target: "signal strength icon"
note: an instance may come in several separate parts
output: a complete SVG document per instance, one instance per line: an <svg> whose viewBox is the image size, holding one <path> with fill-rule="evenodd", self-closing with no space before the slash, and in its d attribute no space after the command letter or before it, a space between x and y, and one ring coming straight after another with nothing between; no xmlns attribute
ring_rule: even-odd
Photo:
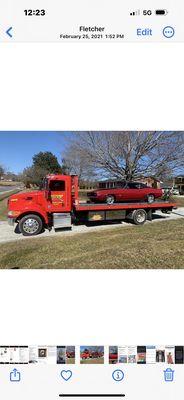
<svg viewBox="0 0 184 400"><path fill-rule="evenodd" d="M140 9L130 12L130 16L139 16L140 14Z"/></svg>

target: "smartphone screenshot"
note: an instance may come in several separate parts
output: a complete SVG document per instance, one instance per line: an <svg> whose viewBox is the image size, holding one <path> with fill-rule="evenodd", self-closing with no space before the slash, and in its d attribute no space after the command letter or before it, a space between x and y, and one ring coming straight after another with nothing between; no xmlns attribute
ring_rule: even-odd
<svg viewBox="0 0 184 400"><path fill-rule="evenodd" d="M113 399L142 400L151 399L174 400L182 397L184 362L183 320L180 312L183 301L184 235L184 136L183 109L184 31L183 26L184 4L179 0L134 1L112 0L32 0L1 0L0 9L0 110L0 292L1 314L0 347L0 397L7 400L58 399Z"/></svg>

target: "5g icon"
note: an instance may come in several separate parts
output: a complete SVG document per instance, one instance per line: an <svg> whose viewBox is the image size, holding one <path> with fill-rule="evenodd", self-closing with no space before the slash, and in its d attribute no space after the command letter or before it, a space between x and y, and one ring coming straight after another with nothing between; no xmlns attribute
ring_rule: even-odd
<svg viewBox="0 0 184 400"><path fill-rule="evenodd" d="M143 15L146 16L151 16L152 15L152 11L150 10L143 10Z"/></svg>

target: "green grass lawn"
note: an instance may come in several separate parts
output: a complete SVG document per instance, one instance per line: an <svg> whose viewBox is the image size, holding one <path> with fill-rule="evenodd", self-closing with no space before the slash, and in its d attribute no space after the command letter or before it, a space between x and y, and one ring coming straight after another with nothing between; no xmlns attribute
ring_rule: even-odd
<svg viewBox="0 0 184 400"><path fill-rule="evenodd" d="M97 364L104 364L104 357L100 357L102 358L95 358L97 359L89 358L85 360L86 359L80 359L80 364L94 364L92 365Z"/></svg>
<svg viewBox="0 0 184 400"><path fill-rule="evenodd" d="M173 196L172 200L175 202L176 202L177 206L180 207L184 207L184 196L176 197L178 196Z"/></svg>
<svg viewBox="0 0 184 400"><path fill-rule="evenodd" d="M176 220L148 223L143 226L138 226L130 225L127 227L121 227L93 232L78 234L71 236L60 236L56 235L51 237L22 240L0 245L0 268L68 268L72 269L77 268L100 268L104 269L115 268L119 269L124 268L184 268L184 218Z"/></svg>
<svg viewBox="0 0 184 400"><path fill-rule="evenodd" d="M10 193L6 193L6 192L0 195L0 221L3 221L7 219L7 205L8 197L9 199L10 195L15 194L20 191L18 190L12 190L12 192Z"/></svg>
<svg viewBox="0 0 184 400"><path fill-rule="evenodd" d="M75 358L67 358L67 360L66 364L75 364Z"/></svg>

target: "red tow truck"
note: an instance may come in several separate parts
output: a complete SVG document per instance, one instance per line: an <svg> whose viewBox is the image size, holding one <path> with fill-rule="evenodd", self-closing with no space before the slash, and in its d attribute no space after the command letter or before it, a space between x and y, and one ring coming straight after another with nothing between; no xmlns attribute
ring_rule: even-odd
<svg viewBox="0 0 184 400"><path fill-rule="evenodd" d="M147 202L133 202L108 204L104 203L83 203L79 201L78 176L58 175L47 175L43 182L42 190L23 192L10 196L8 203L8 220L10 225L18 224L18 228L21 233L26 236L33 236L38 234L46 229L71 228L73 224L79 223L83 223L119 221L127 219L132 221L138 225L144 224L146 220L152 220L152 214L160 209L163 213L170 213L176 206L175 202L160 200L150 204Z"/></svg>
<svg viewBox="0 0 184 400"><path fill-rule="evenodd" d="M104 353L103 355L103 352L95 351L93 351L86 349L81 353L81 359L87 359L91 358L91 359L95 358L99 358L103 357Z"/></svg>

